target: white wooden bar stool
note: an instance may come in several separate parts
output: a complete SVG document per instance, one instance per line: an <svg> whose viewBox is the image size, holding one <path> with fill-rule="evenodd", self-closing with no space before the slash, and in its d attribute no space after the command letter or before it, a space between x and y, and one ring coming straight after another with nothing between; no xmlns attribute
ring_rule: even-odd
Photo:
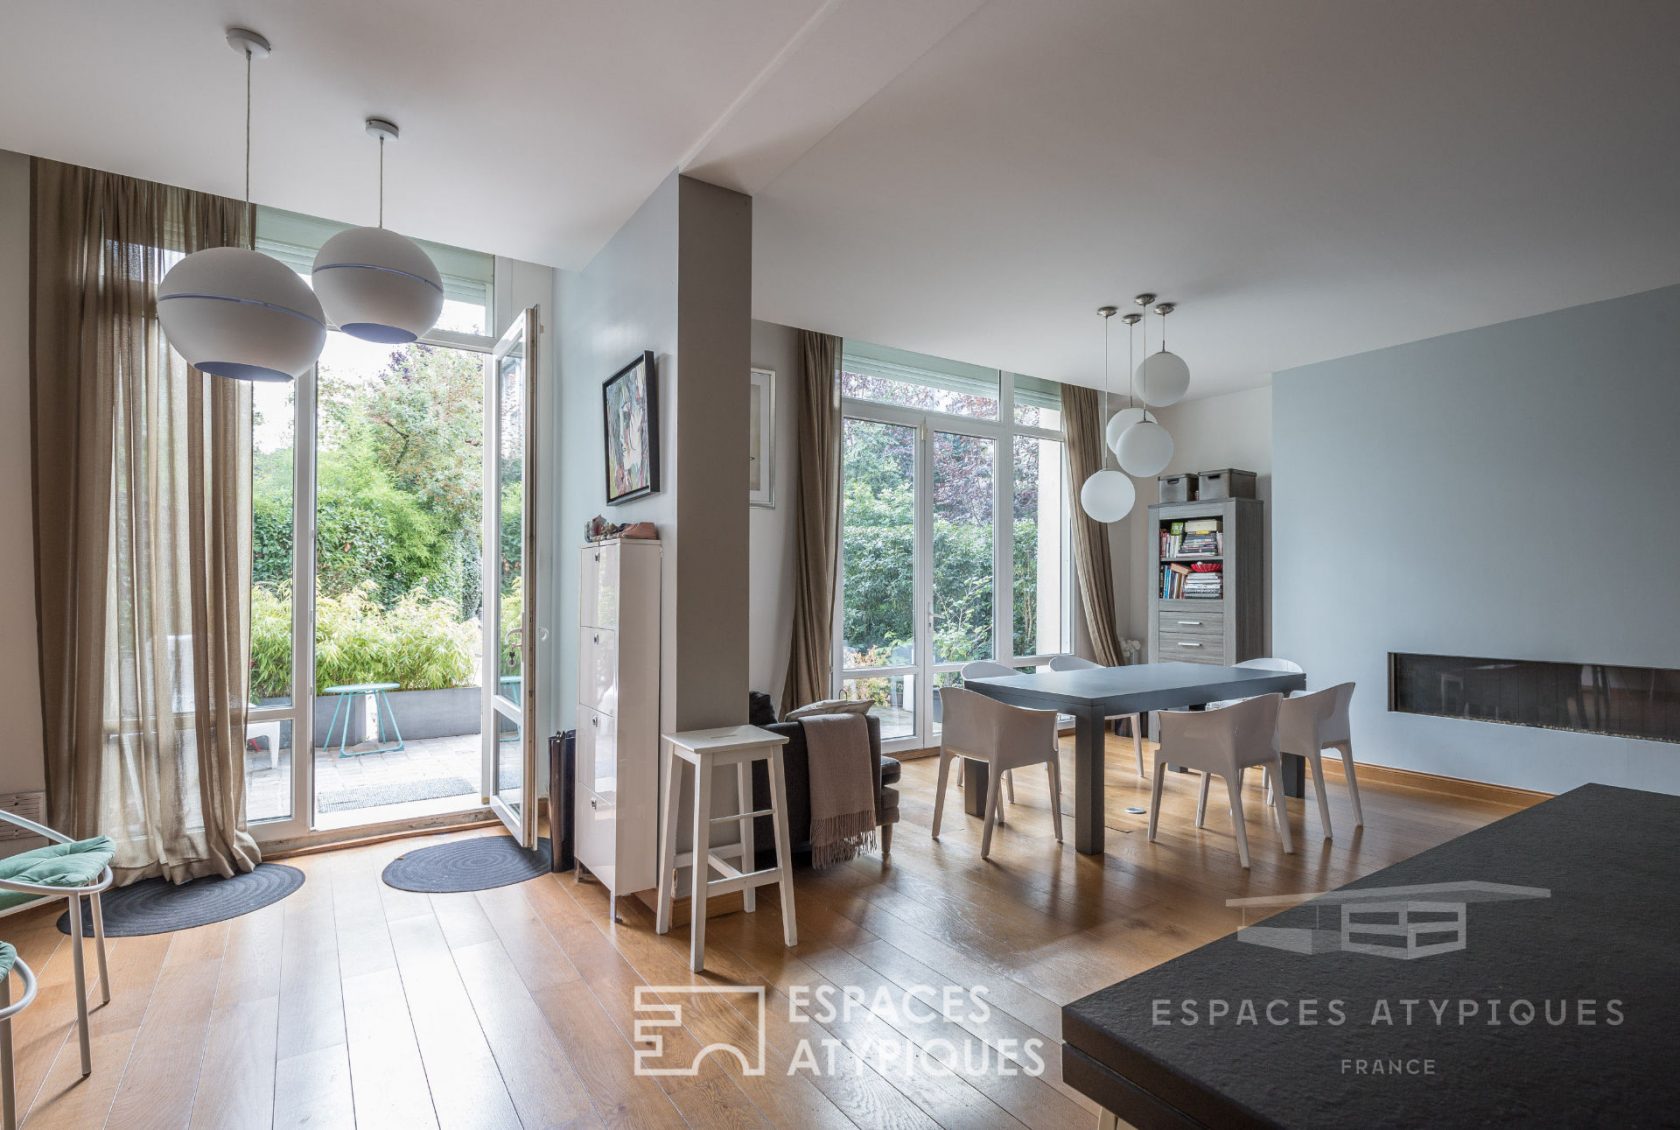
<svg viewBox="0 0 1680 1130"><path fill-rule="evenodd" d="M660 860L656 933L670 932L676 871L685 865L692 869L690 970L700 972L704 965L707 897L742 890L745 911L756 911L756 888L778 883L786 946L795 947L797 940L782 747L788 738L748 724L665 735L664 792L659 830ZM713 769L735 766L740 813L715 817L711 816ZM694 767L693 813L694 851L678 853L675 842L680 818L682 765ZM776 865L755 871L754 821L760 816L771 816L775 839ZM752 811L752 764L757 761L767 761L771 807ZM738 825L739 842L713 849L709 843L712 826L732 822ZM715 870L722 878L708 877Z"/></svg>

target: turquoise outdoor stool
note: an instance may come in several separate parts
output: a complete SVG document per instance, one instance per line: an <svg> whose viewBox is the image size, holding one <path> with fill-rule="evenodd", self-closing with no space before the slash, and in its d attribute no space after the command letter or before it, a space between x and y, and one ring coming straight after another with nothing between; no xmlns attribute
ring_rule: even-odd
<svg viewBox="0 0 1680 1130"><path fill-rule="evenodd" d="M335 729L339 735L338 758L369 754L404 751L405 744L390 704L387 692L399 689L400 683L363 683L326 687L322 693L335 697L335 704L323 748L330 749ZM378 736L377 742L372 748L348 750L347 745L356 702L364 696L372 699ZM386 744L385 721L388 717L395 740L395 744ZM381 705L384 709L384 718L380 714Z"/></svg>
<svg viewBox="0 0 1680 1130"><path fill-rule="evenodd" d="M37 994L37 981L31 969L18 957L14 945L0 941L0 1086L3 1090L4 1130L14 1130L17 1124L15 1089L13 1070L13 1038L11 1018L32 1003ZM15 971L23 988L21 997L14 1003L11 994L11 974Z"/></svg>
<svg viewBox="0 0 1680 1130"><path fill-rule="evenodd" d="M92 1069L84 958L82 905L84 897L90 901L103 1003L109 1004L111 998L100 895L114 883L110 863L115 851L112 841L105 835L75 842L53 829L0 809L0 819L51 841L47 845L0 860L0 916L30 908L46 900L65 899L71 927L72 959L76 991L82 1074L89 1075Z"/></svg>

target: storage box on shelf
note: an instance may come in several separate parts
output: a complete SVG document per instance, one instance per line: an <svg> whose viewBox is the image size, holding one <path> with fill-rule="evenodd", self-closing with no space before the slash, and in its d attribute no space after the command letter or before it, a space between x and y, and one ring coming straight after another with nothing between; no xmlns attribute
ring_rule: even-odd
<svg viewBox="0 0 1680 1130"><path fill-rule="evenodd" d="M1158 476L1158 496L1160 502L1178 502L1193 501L1198 498L1198 490L1197 475L1193 473L1178 473Z"/></svg>
<svg viewBox="0 0 1680 1130"><path fill-rule="evenodd" d="M1225 498L1257 499L1257 474L1251 471L1228 468L1204 471L1197 474L1197 497L1201 500Z"/></svg>

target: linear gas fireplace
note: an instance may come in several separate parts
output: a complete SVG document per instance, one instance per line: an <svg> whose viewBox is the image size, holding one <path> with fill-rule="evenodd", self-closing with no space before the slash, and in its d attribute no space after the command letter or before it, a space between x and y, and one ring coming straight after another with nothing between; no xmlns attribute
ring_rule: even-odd
<svg viewBox="0 0 1680 1130"><path fill-rule="evenodd" d="M1660 668L1401 653L1390 653L1389 690L1391 711L1557 729L1666 742L1680 742L1680 671Z"/></svg>

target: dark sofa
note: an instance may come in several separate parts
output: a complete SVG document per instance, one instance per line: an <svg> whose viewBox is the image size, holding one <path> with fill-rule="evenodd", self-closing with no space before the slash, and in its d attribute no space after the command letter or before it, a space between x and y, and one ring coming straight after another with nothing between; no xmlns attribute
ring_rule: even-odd
<svg viewBox="0 0 1680 1130"><path fill-rule="evenodd" d="M796 855L809 855L811 810L809 788L808 752L801 722L778 722L769 696L755 691L752 696L750 723L788 738L782 750L788 797L788 823L791 848ZM890 854L892 828L899 818L899 795L897 785L902 773L899 761L881 754L880 720L872 715L866 718L872 763L877 780L876 813L882 857ZM769 807L768 764L758 761L753 767L753 808L758 809ZM760 817L755 826L755 844L760 855L773 854L774 834L769 817Z"/></svg>

